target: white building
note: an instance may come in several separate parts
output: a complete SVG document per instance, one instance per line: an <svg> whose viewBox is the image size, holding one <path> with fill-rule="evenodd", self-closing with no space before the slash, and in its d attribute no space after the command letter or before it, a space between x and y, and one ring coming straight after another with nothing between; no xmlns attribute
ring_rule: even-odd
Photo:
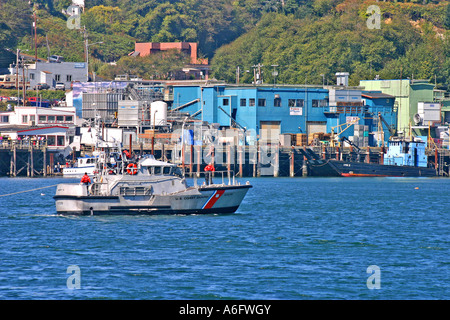
<svg viewBox="0 0 450 320"><path fill-rule="evenodd" d="M47 145L49 149L58 149L65 150L73 140L74 130L66 126L50 126L48 127L42 127L30 128L22 130L17 131L18 138L22 139L31 138L45 139L47 141Z"/></svg>
<svg viewBox="0 0 450 320"><path fill-rule="evenodd" d="M33 138L42 139L46 139L49 149L54 149L65 150L73 141L75 133L75 108L71 107L49 108L24 106L20 107L15 107L15 111L6 111L0 112L0 134L3 140L9 138L13 140Z"/></svg>
<svg viewBox="0 0 450 320"><path fill-rule="evenodd" d="M46 83L51 88L55 88L56 83L62 83L65 85L65 89L70 89L73 82L87 82L87 64L84 62L39 62L25 65L25 77L29 80L31 89L32 88L33 90L38 83ZM16 69L12 67L9 69L11 74L16 74ZM19 74L23 74L22 68L19 68Z"/></svg>
<svg viewBox="0 0 450 320"><path fill-rule="evenodd" d="M0 127L9 125L38 126L50 126L54 125L75 126L75 107L45 108L33 106L20 106L15 108L14 111L6 111L0 112Z"/></svg>

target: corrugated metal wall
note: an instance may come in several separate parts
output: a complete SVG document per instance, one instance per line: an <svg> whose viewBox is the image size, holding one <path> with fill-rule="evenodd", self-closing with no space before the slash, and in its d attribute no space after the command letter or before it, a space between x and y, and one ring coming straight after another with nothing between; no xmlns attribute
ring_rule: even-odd
<svg viewBox="0 0 450 320"><path fill-rule="evenodd" d="M112 123L114 120L115 112L119 111L118 110L118 102L125 99L124 94L120 93L83 93L82 102L82 117L87 118L94 119L97 113L106 123Z"/></svg>

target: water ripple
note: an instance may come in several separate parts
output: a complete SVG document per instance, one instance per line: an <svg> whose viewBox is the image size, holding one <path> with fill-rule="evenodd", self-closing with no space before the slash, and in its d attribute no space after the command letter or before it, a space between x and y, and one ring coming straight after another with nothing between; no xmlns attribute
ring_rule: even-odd
<svg viewBox="0 0 450 320"><path fill-rule="evenodd" d="M12 198L0 197L0 204L4 209L0 214L0 299L303 299L448 299L450 295L448 280L450 273L448 228L450 223L447 211L450 179L393 179L260 178L250 179L254 186L235 215L145 216L64 217L56 215L50 189L43 196L32 194ZM4 189L13 192L66 181L53 179L0 179ZM377 265L381 271L381 290L367 289L367 267ZM73 265L79 266L81 273L81 289L76 290L67 288L67 268Z"/></svg>

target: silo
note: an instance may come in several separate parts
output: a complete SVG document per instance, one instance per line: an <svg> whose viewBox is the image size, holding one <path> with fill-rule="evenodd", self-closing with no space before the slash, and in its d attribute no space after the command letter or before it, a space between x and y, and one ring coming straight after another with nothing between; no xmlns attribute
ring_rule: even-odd
<svg viewBox="0 0 450 320"><path fill-rule="evenodd" d="M151 113L152 125L158 126L162 126L167 124L167 103L166 103L162 101L156 101L151 103Z"/></svg>

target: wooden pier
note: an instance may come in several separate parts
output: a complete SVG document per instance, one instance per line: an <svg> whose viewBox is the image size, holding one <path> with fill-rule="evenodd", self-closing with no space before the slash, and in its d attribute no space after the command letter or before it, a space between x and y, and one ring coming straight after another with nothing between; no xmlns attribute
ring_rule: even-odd
<svg viewBox="0 0 450 320"><path fill-rule="evenodd" d="M57 151L55 150L49 150L45 141L41 140L3 140L0 144L0 175L13 177L22 176L34 177L35 176L42 176L44 177L55 174L54 169Z"/></svg>
<svg viewBox="0 0 450 320"><path fill-rule="evenodd" d="M239 177L258 177L262 176L285 177L297 177L308 176L307 160L316 159L337 159L347 161L354 161L376 163L383 163L383 149L378 147L368 147L358 152L351 147L344 148L324 146L303 146L281 147L277 145L268 145L240 146L233 145L209 146L187 145L182 148L178 145L156 143L153 147L153 152L156 159L175 163L182 167L186 174L190 176L202 171L207 164L212 162L217 170L231 170ZM57 151L48 149L45 141L7 140L0 143L0 175L13 177L22 176L32 177L37 176L46 176L58 174L54 169L59 160ZM449 176L450 156L450 149L435 149L427 151L429 165L435 167L440 176ZM143 143L126 146L137 154L152 154L152 144ZM92 149L83 148L76 156L92 153Z"/></svg>
<svg viewBox="0 0 450 320"><path fill-rule="evenodd" d="M170 161L181 166L189 176L202 171L209 162L213 162L216 170L232 170L237 176L246 177L272 176L277 177L295 177L308 176L307 160L320 159L332 159L372 163L383 163L384 155L384 149L380 147L367 147L358 152L352 147L306 146L281 147L276 145L237 146L225 145L218 147L209 147L193 145L186 145L183 150L172 145L154 144L154 154L156 158L165 161ZM450 156L450 150L446 149L427 150L429 166L433 166L441 176L449 176ZM134 152L151 153L151 145L134 145Z"/></svg>

